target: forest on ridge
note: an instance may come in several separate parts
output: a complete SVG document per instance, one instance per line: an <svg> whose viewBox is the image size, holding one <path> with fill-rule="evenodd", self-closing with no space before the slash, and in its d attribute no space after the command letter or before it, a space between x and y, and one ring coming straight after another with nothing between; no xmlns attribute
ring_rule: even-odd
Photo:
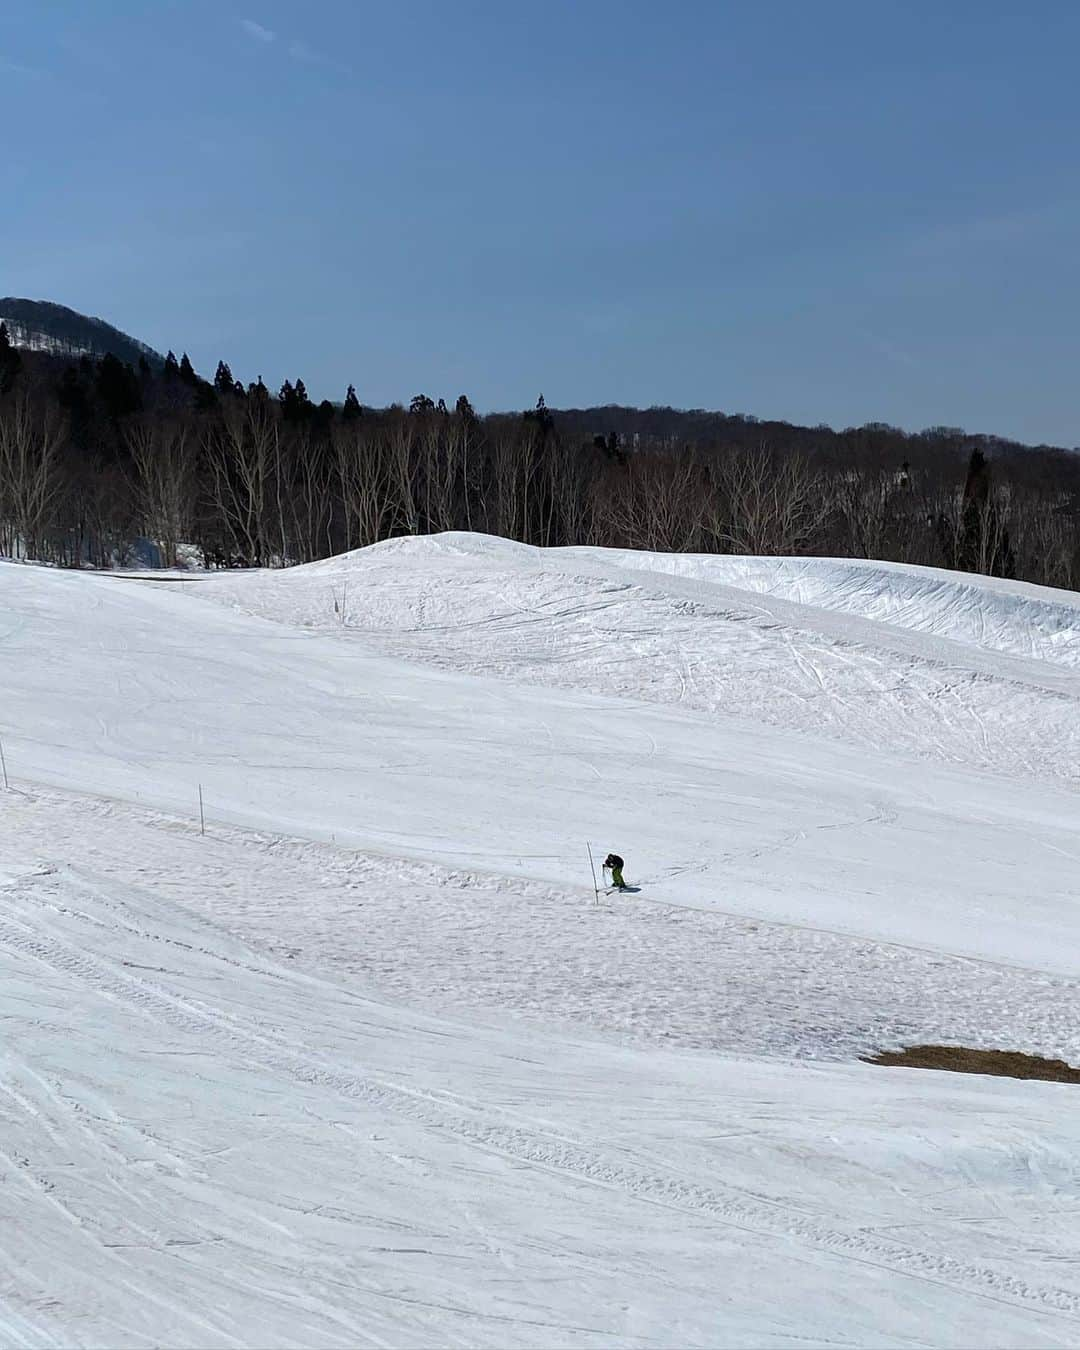
<svg viewBox="0 0 1080 1350"><path fill-rule="evenodd" d="M912 434L878 424L838 432L715 413L603 408L558 411L539 402L522 413L477 414L464 394L451 404L419 394L407 405L367 408L350 385L341 404L311 401L301 378L272 391L259 379L244 386L222 360L211 381L199 376L186 356L158 362L19 350L0 324L0 554L68 566L122 566L151 546L155 561L169 567L192 552L207 566L280 566L310 561L398 535L457 530L481 531L540 546L579 544L673 551L868 557L1007 576L1080 590L1080 453L1049 447L1027 447L946 427Z"/></svg>

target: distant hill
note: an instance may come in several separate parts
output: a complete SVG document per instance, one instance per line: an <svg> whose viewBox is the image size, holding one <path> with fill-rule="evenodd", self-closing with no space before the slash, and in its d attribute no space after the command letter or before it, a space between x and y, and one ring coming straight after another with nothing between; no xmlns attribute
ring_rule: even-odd
<svg viewBox="0 0 1080 1350"><path fill-rule="evenodd" d="M126 334L99 318L84 315L60 304L13 297L0 298L0 320L6 324L13 346L60 356L102 356L110 354L127 363L137 365L141 356L156 368L163 366L164 358L150 346Z"/></svg>

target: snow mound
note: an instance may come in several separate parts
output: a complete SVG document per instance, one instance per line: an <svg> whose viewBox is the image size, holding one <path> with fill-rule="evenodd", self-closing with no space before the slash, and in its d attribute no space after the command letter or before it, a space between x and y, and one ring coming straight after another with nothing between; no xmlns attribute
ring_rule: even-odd
<svg viewBox="0 0 1080 1350"><path fill-rule="evenodd" d="M617 551L620 567L681 576L790 600L805 605L854 615L988 649L1080 668L1080 594L1008 580L886 562L839 559L680 555Z"/></svg>
<svg viewBox="0 0 1080 1350"><path fill-rule="evenodd" d="M669 555L595 549L544 550L486 536L450 534L397 539L306 567L210 578L197 593L275 621L364 640L366 649L448 670L673 706L867 747L885 745L912 757L1075 784L1080 781L1080 596L932 571L830 561Z"/></svg>

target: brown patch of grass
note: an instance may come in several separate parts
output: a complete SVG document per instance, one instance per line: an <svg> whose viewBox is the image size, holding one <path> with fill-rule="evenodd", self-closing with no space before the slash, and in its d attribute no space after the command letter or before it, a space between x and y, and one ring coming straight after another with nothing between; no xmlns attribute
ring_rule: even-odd
<svg viewBox="0 0 1080 1350"><path fill-rule="evenodd" d="M971 1049L959 1046L921 1045L908 1047L901 1051L886 1051L873 1056L863 1056L864 1061L872 1064L948 1071L1072 1083L1080 1083L1080 1069L1074 1068L1062 1060L1009 1051Z"/></svg>

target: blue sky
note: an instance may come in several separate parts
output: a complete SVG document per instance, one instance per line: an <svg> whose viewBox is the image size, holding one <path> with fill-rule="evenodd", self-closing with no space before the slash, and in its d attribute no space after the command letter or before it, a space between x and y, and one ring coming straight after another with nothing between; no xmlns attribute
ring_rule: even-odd
<svg viewBox="0 0 1080 1350"><path fill-rule="evenodd" d="M0 292L51 299L100 315L159 348L185 349L205 374L224 356L241 379L303 377L313 395L340 398L351 381L365 402L467 393L479 408L607 402L705 407L843 426L879 419L914 429L940 423L1071 445L1080 443L1080 120L1075 93L1080 4L905 3L673 3L603 0L259 3L11 0L0 10L0 107L5 123Z"/></svg>

